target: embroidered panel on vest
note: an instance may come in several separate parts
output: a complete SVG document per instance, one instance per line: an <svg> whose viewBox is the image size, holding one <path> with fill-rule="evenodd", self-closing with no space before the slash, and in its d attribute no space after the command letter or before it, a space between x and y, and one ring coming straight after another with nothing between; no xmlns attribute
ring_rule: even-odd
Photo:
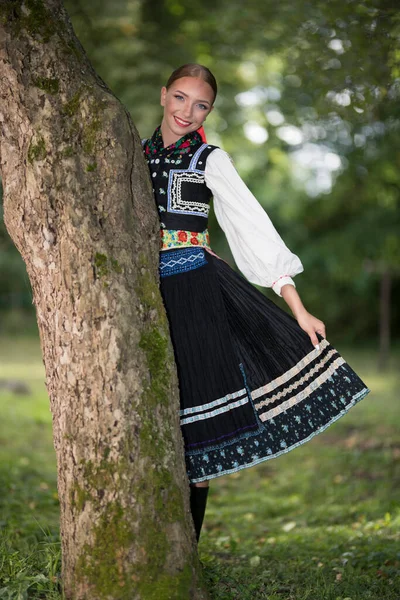
<svg viewBox="0 0 400 600"><path fill-rule="evenodd" d="M217 147L201 142L193 145L184 152L177 152L173 154L166 155L162 152L154 153L146 156L152 178L154 195L160 218L160 225L162 229L203 232L208 226L209 203L213 195L205 183L205 168L208 155ZM142 144L146 147L146 139Z"/></svg>
<svg viewBox="0 0 400 600"><path fill-rule="evenodd" d="M197 189L198 185L205 186L205 178L204 173L205 163L204 156L202 161L199 160L204 150L209 149L208 144L203 144L196 151L191 159L188 168L176 169L172 167L169 171L169 178L167 194L167 210L172 213L198 216L208 218L211 193L209 190Z"/></svg>

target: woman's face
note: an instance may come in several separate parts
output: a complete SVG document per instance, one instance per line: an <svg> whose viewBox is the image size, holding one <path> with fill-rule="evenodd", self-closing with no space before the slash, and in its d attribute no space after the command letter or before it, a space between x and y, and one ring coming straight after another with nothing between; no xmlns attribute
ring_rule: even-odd
<svg viewBox="0 0 400 600"><path fill-rule="evenodd" d="M167 144L173 143L188 133L196 130L202 125L206 118L213 108L214 93L210 85L200 78L194 77L182 77L172 83L168 90L164 86L161 91L161 104L164 108L164 115L162 125L163 138L167 138Z"/></svg>

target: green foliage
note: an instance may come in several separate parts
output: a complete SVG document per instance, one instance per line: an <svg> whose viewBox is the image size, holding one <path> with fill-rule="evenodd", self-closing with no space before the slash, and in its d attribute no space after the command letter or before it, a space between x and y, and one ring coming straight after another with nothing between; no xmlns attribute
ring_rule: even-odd
<svg viewBox="0 0 400 600"><path fill-rule="evenodd" d="M7 232L3 219L2 192L0 184L0 334L9 333L18 333L22 330L26 332L30 331L35 334L37 330L34 308L32 304L32 292L29 280L23 260L15 248Z"/></svg>
<svg viewBox="0 0 400 600"><path fill-rule="evenodd" d="M335 335L351 340L376 336L379 314L378 291L382 271L389 269L393 276L392 307L392 331L400 327L399 295L400 249L398 240L400 187L397 145L400 111L398 76L400 71L398 11L394 2L377 0L366 3L351 0L328 2L282 2L278 4L249 2L245 6L223 0L188 4L179 0L157 0L149 4L141 0L75 4L74 0L65 3L75 29L97 72L129 109L142 137L149 136L162 117L158 92L173 68L192 59L211 66L220 85L215 109L205 124L210 141L224 147L233 157L238 170L267 212L288 246L301 258L306 271L295 281L306 307L324 321ZM83 88L73 93L64 106L64 116L69 118L73 144L65 148L63 156L73 156L81 146L87 155L94 156L97 136L101 127L101 107L93 103L89 120L82 124L77 117L83 94L92 97L92 92ZM39 0L29 1L30 24L43 20L37 30L40 40L53 25L42 14L44 4ZM211 219L211 243L221 256L230 260L230 252L215 219ZM44 143L35 142L30 151L30 161L45 157ZM37 83L49 93L57 91L56 75ZM252 140L248 127L255 127L269 137L263 143ZM15 2L15 12L2 13L5 20L19 15L20 3ZM85 169L89 173L97 168L92 158ZM0 297L5 278L0 271ZM281 302L273 293L267 292L276 302ZM13 260L11 251L6 260Z"/></svg>

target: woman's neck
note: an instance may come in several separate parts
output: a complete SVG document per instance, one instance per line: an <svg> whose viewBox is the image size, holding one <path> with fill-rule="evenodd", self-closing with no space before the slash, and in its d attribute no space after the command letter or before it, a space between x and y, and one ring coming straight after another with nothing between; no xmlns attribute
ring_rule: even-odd
<svg viewBox="0 0 400 600"><path fill-rule="evenodd" d="M177 141L181 138L176 135L175 135L170 131L161 123L161 132L163 143L164 148L165 148L177 142Z"/></svg>

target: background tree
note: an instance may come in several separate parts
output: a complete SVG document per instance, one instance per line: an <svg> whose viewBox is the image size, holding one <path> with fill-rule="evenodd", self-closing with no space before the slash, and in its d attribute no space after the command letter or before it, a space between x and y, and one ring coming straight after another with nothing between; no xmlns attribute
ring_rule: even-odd
<svg viewBox="0 0 400 600"><path fill-rule="evenodd" d="M63 555L63 583L67 599L138 598L204 598L199 579L197 554L189 515L187 483L178 418L177 382L166 318L157 286L158 242L158 219L151 198L151 186L137 133L128 113L90 65L60 0L30 0L0 3L1 76L1 113L0 162L4 193L4 220L9 234L25 262L33 293L53 420L54 440L57 457Z"/></svg>
<svg viewBox="0 0 400 600"><path fill-rule="evenodd" d="M306 269L296 282L306 306L326 322L333 343L375 343L379 333L381 271L391 273L391 332L395 337L400 327L398 266L400 262L396 232L398 225L399 184L396 176L398 115L399 43L398 9L395 1L375 0L367 4L353 0L322 2L270 3L248 2L241 4L220 0L189 4L183 0L130 1L120 0L91 4L86 0L66 0L75 29L97 71L129 109L143 138L150 135L160 120L159 90L174 67L184 61L197 60L213 68L220 86L216 108L205 124L211 142L221 145L232 154L239 171L268 212L289 246L300 256ZM226 242L212 217L210 227L215 250L231 261ZM285 306L274 294L273 299Z"/></svg>

